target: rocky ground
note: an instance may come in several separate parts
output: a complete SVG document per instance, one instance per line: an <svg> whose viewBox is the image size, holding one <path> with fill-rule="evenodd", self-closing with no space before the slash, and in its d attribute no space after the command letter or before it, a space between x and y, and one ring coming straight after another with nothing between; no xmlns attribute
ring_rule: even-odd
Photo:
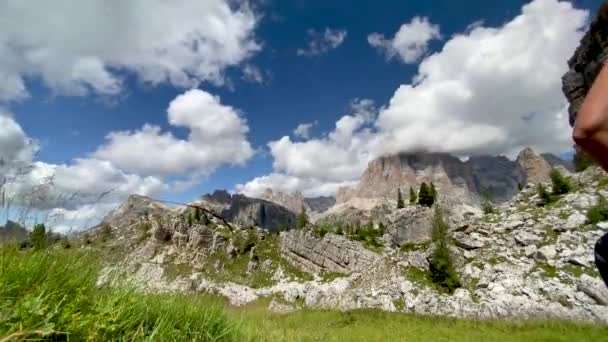
<svg viewBox="0 0 608 342"><path fill-rule="evenodd" d="M575 189L550 205L539 207L536 186L525 187L512 201L502 204L490 215L470 207L458 206L444 208L451 228L451 252L463 285L450 296L428 281L428 260L434 244L430 243L432 210L412 205L393 210L386 218L386 232L374 247L332 231L320 234L313 227L274 234L259 228L243 229L206 216L197 218L193 209L171 209L122 221L116 218L107 220L121 225L107 224L89 235L90 246L101 247L113 257L99 283L111 283L112 270L124 274L138 286L149 290L213 292L223 295L234 305L242 305L262 297L273 297L269 309L285 312L307 307L340 309L379 308L384 310L466 317L514 317L557 318L608 323L608 293L593 265L593 245L608 228L608 222L587 225L586 213L602 196L608 196L608 177L596 168L570 176ZM133 197L123 207L159 207Z"/></svg>

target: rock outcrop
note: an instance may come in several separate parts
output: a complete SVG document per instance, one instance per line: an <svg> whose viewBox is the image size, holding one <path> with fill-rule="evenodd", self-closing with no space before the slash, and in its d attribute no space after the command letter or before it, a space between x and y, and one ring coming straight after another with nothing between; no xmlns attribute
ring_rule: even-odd
<svg viewBox="0 0 608 342"><path fill-rule="evenodd" d="M273 231L284 230L294 226L296 215L285 207L266 200L248 197L240 194L231 195L226 191L218 190L211 194L203 196L201 204L210 209L230 222L242 226L259 226Z"/></svg>
<svg viewBox="0 0 608 342"><path fill-rule="evenodd" d="M164 204L148 197L137 195L130 195L125 202L124 202L117 208L108 213L99 226L106 225L117 227L125 227L137 222L143 217L154 216L159 217L163 217L171 212L171 208Z"/></svg>
<svg viewBox="0 0 608 342"><path fill-rule="evenodd" d="M281 232L281 256L298 267L306 271L315 273L323 271L342 273L361 272L369 268L378 259L378 255L364 248L360 244L338 235L329 234L321 238L314 236L311 232L303 230L291 230L290 232Z"/></svg>
<svg viewBox="0 0 608 342"><path fill-rule="evenodd" d="M407 206L406 208L400 209L388 216L387 231L391 238L391 242L397 246L405 244L419 244L426 243L431 241L432 227L432 209L419 206Z"/></svg>
<svg viewBox="0 0 608 342"><path fill-rule="evenodd" d="M592 23L589 30L583 37L572 58L568 61L569 69L566 74L562 77L562 89L569 103L569 118L571 127L574 123L578 112L588 91L593 83L603 64L608 58L608 3L604 2L598 11L598 15Z"/></svg>
<svg viewBox="0 0 608 342"><path fill-rule="evenodd" d="M525 183L541 183L551 181L549 176L551 169L551 165L542 157L530 148L526 148L520 152L516 160L524 176Z"/></svg>

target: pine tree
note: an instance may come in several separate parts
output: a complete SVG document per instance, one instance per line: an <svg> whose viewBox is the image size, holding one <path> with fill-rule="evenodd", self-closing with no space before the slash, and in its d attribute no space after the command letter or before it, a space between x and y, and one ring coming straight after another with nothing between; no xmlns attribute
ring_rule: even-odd
<svg viewBox="0 0 608 342"><path fill-rule="evenodd" d="M34 248L38 250L46 247L46 229L44 224L36 224L33 229L32 233L31 234L31 241Z"/></svg>
<svg viewBox="0 0 608 342"><path fill-rule="evenodd" d="M187 222L189 227L191 227L193 225L194 221L194 214L191 212L190 212L187 217Z"/></svg>
<svg viewBox="0 0 608 342"><path fill-rule="evenodd" d="M430 207L432 206L434 201L432 195L431 190L427 185L427 184L423 182L420 187L419 193L418 196L418 202L419 204L425 206Z"/></svg>
<svg viewBox="0 0 608 342"><path fill-rule="evenodd" d="M431 196L433 200L433 203L436 202L437 198L437 192L433 182L431 182L430 185L430 190Z"/></svg>
<svg viewBox="0 0 608 342"><path fill-rule="evenodd" d="M297 222L297 226L299 229L303 229L306 226L308 222L308 218L306 212L306 210L304 206L302 206L300 214L298 216Z"/></svg>
<svg viewBox="0 0 608 342"><path fill-rule="evenodd" d="M435 248L433 252L430 264L431 276L432 281L439 285L445 290L450 293L453 293L455 289L461 286L461 285L458 275L455 271L449 251L448 240L448 226L444 220L441 208L436 206L433 220L432 231L432 239L435 244Z"/></svg>
<svg viewBox="0 0 608 342"><path fill-rule="evenodd" d="M200 208L196 208L195 206L194 211L194 216L193 221L196 223L200 223L201 219L201 212Z"/></svg>
<svg viewBox="0 0 608 342"><path fill-rule="evenodd" d="M399 209L404 208L404 202L402 196L402 192L401 194L400 188L398 188L398 192L397 207Z"/></svg>
<svg viewBox="0 0 608 342"><path fill-rule="evenodd" d="M416 204L417 200L417 196L415 191L411 186L410 189L409 198L410 204Z"/></svg>

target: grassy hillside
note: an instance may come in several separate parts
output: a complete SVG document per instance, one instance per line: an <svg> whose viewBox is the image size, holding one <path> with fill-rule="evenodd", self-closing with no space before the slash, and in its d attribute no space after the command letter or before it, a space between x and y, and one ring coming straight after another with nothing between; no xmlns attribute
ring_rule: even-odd
<svg viewBox="0 0 608 342"><path fill-rule="evenodd" d="M50 340L97 341L117 340L122 341L430 341L607 341L608 328L564 322L511 322L462 320L389 313L371 310L348 312L305 310L284 315L269 313L266 309L269 298L241 308L227 307L222 300L202 295L143 295L127 289L98 289L95 283L99 268L98 259L93 255L72 249L66 250L20 251L15 248L3 247L0 251L0 341Z"/></svg>

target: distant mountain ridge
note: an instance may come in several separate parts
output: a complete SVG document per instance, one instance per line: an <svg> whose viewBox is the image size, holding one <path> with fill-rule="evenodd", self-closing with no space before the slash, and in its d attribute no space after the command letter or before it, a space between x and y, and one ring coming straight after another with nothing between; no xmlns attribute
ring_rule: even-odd
<svg viewBox="0 0 608 342"><path fill-rule="evenodd" d="M518 187L526 184L549 181L549 173L552 167L559 165L570 169L568 162L547 153L544 158L529 147L520 152L516 160L512 161L503 156L474 156L465 161L447 153L434 153L424 152L395 154L377 158L369 163L358 184L353 187L344 187L339 189L336 196L337 203L345 203L355 198L364 199L396 199L398 189L400 187L407 201L407 192L410 187L417 189L422 182L433 183L437 188L442 199L467 204L478 204L484 193L489 193L495 201L502 202L509 200L518 193Z"/></svg>
<svg viewBox="0 0 608 342"><path fill-rule="evenodd" d="M287 208L279 204L259 198L254 198L239 194L232 195L225 190L217 190L212 193L204 195L201 201L203 205L232 223L244 226L259 226L274 231L290 228L295 224L296 214Z"/></svg>
<svg viewBox="0 0 608 342"><path fill-rule="evenodd" d="M298 191L291 193L276 191L268 188L259 196L257 198L272 202L283 206L294 213L300 213L303 207L308 212L323 213L335 204L336 202L335 198L330 196L323 196L310 198L304 197L302 193Z"/></svg>
<svg viewBox="0 0 608 342"><path fill-rule="evenodd" d="M16 241L20 242L29 238L29 231L25 228L19 224L15 222L8 220L4 226L0 226L0 241Z"/></svg>

